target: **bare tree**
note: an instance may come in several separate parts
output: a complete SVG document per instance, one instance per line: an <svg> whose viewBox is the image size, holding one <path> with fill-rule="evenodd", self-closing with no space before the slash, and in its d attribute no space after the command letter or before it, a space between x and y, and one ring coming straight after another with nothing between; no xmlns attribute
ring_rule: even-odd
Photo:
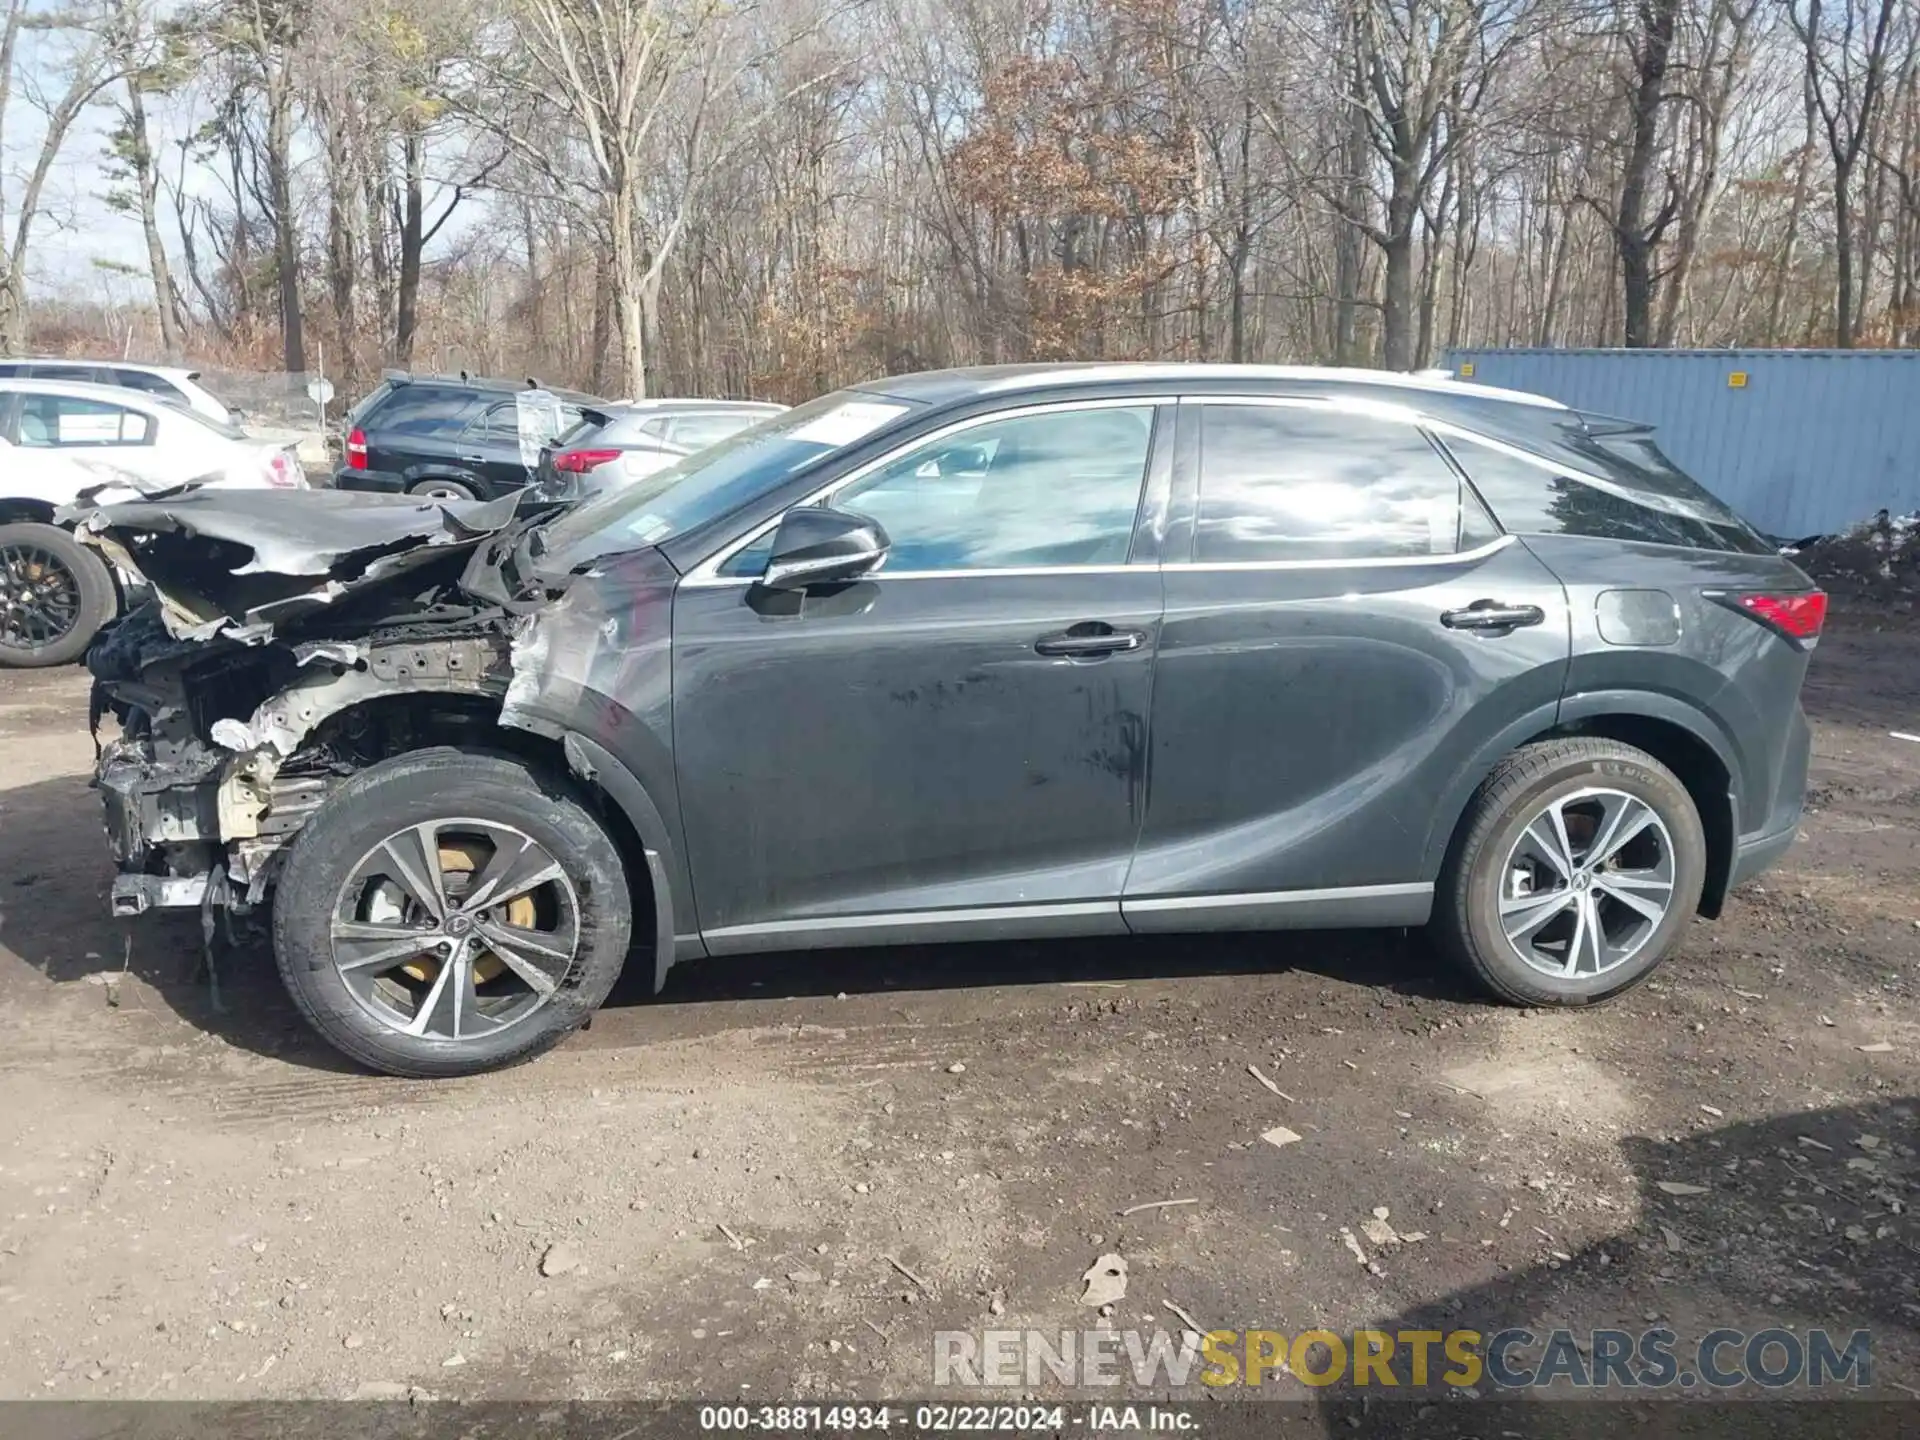
<svg viewBox="0 0 1920 1440"><path fill-rule="evenodd" d="M1854 257L1857 241L1854 216L1854 177L1881 99L1897 0L1788 0L1787 15L1804 51L1807 93L1821 123L1832 166L1832 194L1835 228L1834 343L1842 349L1854 345L1856 327Z"/></svg>

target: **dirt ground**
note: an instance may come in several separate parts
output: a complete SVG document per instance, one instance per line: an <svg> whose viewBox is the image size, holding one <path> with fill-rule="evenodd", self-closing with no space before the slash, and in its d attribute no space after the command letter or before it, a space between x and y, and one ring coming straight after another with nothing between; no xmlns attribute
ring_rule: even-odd
<svg viewBox="0 0 1920 1440"><path fill-rule="evenodd" d="M1801 844L1635 993L1592 1013L1526 1013L1480 1003L1413 936L1318 934L808 954L682 968L663 997L621 994L588 1031L535 1065L469 1082L405 1083L353 1072L303 1030L261 953L230 956L213 987L195 973L201 936L193 917L111 921L79 672L0 674L0 1397L575 1397L831 1398L928 1395L935 1329L1085 1327L1081 1275L1103 1251L1125 1256L1130 1276L1114 1325L1181 1327L1168 1302L1209 1328L1618 1326L1872 1328L1875 1394L1920 1396L1920 1126L1919 747L1887 733L1920 726L1920 626L1906 609L1840 614L1817 652L1806 701L1816 725L1816 781ZM1411 1244L1366 1237L1378 1206ZM1259 1138L1278 1125L1302 1137L1280 1148Z"/></svg>

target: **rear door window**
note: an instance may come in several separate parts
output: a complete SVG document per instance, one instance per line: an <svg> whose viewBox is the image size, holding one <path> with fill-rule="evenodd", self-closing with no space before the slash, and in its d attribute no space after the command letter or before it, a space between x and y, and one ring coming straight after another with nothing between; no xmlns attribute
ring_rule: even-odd
<svg viewBox="0 0 1920 1440"><path fill-rule="evenodd" d="M1452 554L1493 537L1496 532L1426 434L1412 424L1310 405L1201 404L1200 480L1194 554L1196 563L1281 563L1399 559Z"/></svg>
<svg viewBox="0 0 1920 1440"><path fill-rule="evenodd" d="M410 384L395 387L387 401L366 416L366 423L397 436L450 436L462 430L473 416L475 399L472 392Z"/></svg>
<svg viewBox="0 0 1920 1440"><path fill-rule="evenodd" d="M144 413L98 401L62 395L31 394L21 396L18 423L21 446L37 448L78 448L150 444L153 438L154 420Z"/></svg>
<svg viewBox="0 0 1920 1440"><path fill-rule="evenodd" d="M1466 436L1447 434L1442 440L1506 530L1524 534L1563 534L1750 554L1771 553L1772 549L1729 509L1673 465L1644 431L1594 435L1569 431L1565 443L1583 473Z"/></svg>

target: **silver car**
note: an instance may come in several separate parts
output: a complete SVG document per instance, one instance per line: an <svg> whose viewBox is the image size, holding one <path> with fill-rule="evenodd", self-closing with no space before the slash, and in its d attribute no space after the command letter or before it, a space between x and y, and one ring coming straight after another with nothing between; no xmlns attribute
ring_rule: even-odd
<svg viewBox="0 0 1920 1440"><path fill-rule="evenodd" d="M580 421L542 450L534 484L540 498L572 500L619 488L658 471L787 409L783 405L761 402L687 399L656 399L584 409Z"/></svg>

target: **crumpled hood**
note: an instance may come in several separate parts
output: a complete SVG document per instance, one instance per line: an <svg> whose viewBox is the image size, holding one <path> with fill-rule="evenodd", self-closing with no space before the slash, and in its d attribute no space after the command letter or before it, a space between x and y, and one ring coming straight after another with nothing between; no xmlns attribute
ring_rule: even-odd
<svg viewBox="0 0 1920 1440"><path fill-rule="evenodd" d="M490 502L460 502L326 490L231 490L202 488L162 498L106 504L82 502L61 513L60 520L75 523L77 536L144 577L160 597L166 628L177 638L209 638L220 633L253 644L268 638L273 626L447 557L464 553L515 521L518 501L512 493Z"/></svg>

